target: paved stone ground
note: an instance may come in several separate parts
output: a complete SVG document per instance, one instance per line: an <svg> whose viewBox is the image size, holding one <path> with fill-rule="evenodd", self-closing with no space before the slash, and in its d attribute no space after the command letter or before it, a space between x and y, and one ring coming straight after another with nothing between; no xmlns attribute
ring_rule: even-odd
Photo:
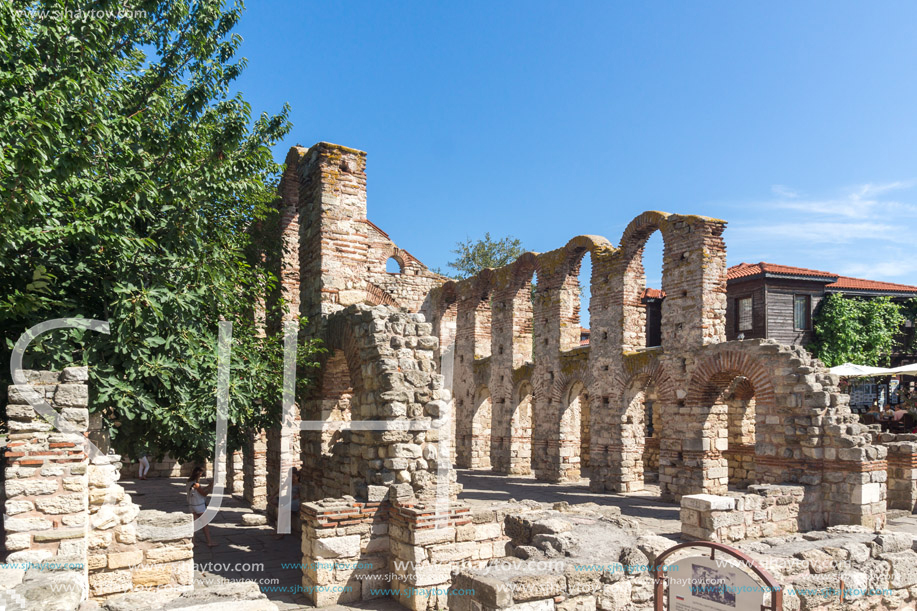
<svg viewBox="0 0 917 611"><path fill-rule="evenodd" d="M212 537L220 546L211 549L205 545L202 532L197 533L195 540L196 577L201 580L226 579L262 580L262 591L283 611L310 606L304 594L293 592L301 583L301 569L283 569L281 563L300 563L302 559L297 536L291 534L280 540L275 539L273 529L268 526L247 526L242 523L242 516L251 511L242 499L224 496L222 509L210 527ZM458 480L464 487L461 498L472 506L500 501L529 499L547 503L566 501L571 504L591 502L601 505L620 507L623 515L636 519L646 528L664 536L674 537L680 532L679 509L677 505L658 501L658 487L649 484L645 492L625 495L613 494L596 494L589 491L587 479L575 483L553 484L538 481L531 477L495 475L488 471L458 470ZM165 511L187 511L184 492L185 479L154 479L146 481L125 480L121 482L136 503L144 509L157 509ZM392 600L377 600L352 606L339 606L327 608L333 611L360 609L383 611L394 611L402 608ZM902 515L898 511L889 522L889 529L917 535L917 515ZM264 570L257 570L247 565L262 562ZM286 587L286 592L276 591Z"/></svg>
<svg viewBox="0 0 917 611"><path fill-rule="evenodd" d="M194 553L196 579L211 582L221 579L236 580L242 579L261 580L261 590L282 609L296 609L309 604L302 592L293 592L301 583L301 572L299 568L283 569L281 563L301 563L302 559L297 536L292 533L280 540L275 539L276 532L269 526L247 526L242 523L242 516L252 511L241 499L224 495L220 512L209 526L213 541L219 545L213 548L207 548L202 531L195 534ZM185 479L162 478L146 480L122 480L121 484L142 509L156 509L164 511L188 511L185 499ZM263 564L263 570L249 566L254 563ZM286 592L277 592L282 588L287 588Z"/></svg>
<svg viewBox="0 0 917 611"><path fill-rule="evenodd" d="M622 515L636 519L647 529L662 535L677 535L680 531L680 506L658 500L660 492L658 486L651 484L642 492L624 495L610 493L598 494L588 490L588 480L583 479L578 482L562 483L548 483L535 480L533 476L513 476L497 475L487 471L457 470L458 480L463 486L462 499L472 505L513 499L518 500L533 500L546 503L567 502L573 504L592 502L599 505L620 507Z"/></svg>

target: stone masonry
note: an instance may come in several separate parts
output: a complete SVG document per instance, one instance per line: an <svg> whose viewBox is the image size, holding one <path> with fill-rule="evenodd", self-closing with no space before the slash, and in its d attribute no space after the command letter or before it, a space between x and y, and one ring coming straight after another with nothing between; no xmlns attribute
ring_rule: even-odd
<svg viewBox="0 0 917 611"><path fill-rule="evenodd" d="M646 476L657 479L665 500L696 494L722 495L750 485L804 486L807 492L797 505L800 531L841 523L881 529L885 522L888 448L875 444L850 410L836 378L801 349L758 340L726 342L725 221L701 216L645 211L626 227L617 245L602 236L579 235L555 251L525 254L512 264L456 282L437 276L367 219L366 153L342 146L323 143L290 151L278 198L279 223L263 230L261 260L280 277L278 290L264 299L266 333L281 333L284 323L308 320L302 334L322 339L327 350L309 391L296 399L296 418L285 434L279 426L265 432L267 475L263 499L276 497L281 476L300 463L305 564L320 557L315 540L351 537L333 544L333 553L350 560L378 551L387 570L400 552L390 534L405 510L440 500L440 507L422 511L438 517L440 530L461 511L451 465L560 481L587 477L594 492L641 492ZM643 250L649 236L659 231L664 243L661 346L647 346ZM587 255L591 260L589 346L580 346L579 268ZM304 585L347 584L346 574L304 574ZM299 420L326 422L324 430L297 430ZM401 600L412 608L432 608L438 601ZM454 560L470 559L455 539ZM257 435L246 456L245 470L257 451ZM284 438L297 450L284 457L280 450ZM360 422L384 423L386 430L361 427ZM389 536L387 555L377 536ZM426 581L413 574L400 583ZM356 599L331 596L326 602ZM392 259L397 273L385 270Z"/></svg>
<svg viewBox="0 0 917 611"><path fill-rule="evenodd" d="M7 413L10 420L10 435L6 453L4 542L7 552L6 563L28 562L63 568L77 578L81 599L88 597L100 599L141 588L158 587L190 589L193 578L191 515L181 513L171 514L154 511L141 511L117 483L121 469L120 456L102 455L89 459L86 432L88 425L88 372L86 368L72 367L59 372L25 371L28 383L53 408L83 433L61 433L36 412L16 386L9 386ZM42 572L37 568L36 576L26 570L23 588L29 589L30 582Z"/></svg>

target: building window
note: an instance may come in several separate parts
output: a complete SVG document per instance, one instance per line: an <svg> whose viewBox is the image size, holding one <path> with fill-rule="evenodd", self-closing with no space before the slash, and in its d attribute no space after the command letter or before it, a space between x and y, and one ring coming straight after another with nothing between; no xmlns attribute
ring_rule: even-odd
<svg viewBox="0 0 917 611"><path fill-rule="evenodd" d="M753 302L751 297L737 299L737 330L741 332L744 331L748 331L753 329Z"/></svg>
<svg viewBox="0 0 917 611"><path fill-rule="evenodd" d="M797 330L806 330L810 329L810 297L807 295L796 295L794 298L794 328Z"/></svg>

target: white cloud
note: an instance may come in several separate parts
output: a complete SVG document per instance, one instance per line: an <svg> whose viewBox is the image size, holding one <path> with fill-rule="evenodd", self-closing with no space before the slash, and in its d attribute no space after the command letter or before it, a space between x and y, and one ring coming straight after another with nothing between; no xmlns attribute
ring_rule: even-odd
<svg viewBox="0 0 917 611"><path fill-rule="evenodd" d="M884 183L867 183L843 188L825 197L815 197L787 185L772 185L775 198L742 206L746 213L741 221L730 223L726 236L730 263L762 261L824 270L845 275L917 285L917 256L912 246L917 240L917 180L903 180Z"/></svg>
<svg viewBox="0 0 917 611"><path fill-rule="evenodd" d="M795 198L799 196L798 192L783 185L773 185L771 189L774 194L786 198Z"/></svg>

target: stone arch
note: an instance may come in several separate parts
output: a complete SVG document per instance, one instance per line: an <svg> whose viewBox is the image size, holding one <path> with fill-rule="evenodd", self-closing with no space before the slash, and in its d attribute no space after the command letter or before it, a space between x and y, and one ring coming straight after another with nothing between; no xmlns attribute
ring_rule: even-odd
<svg viewBox="0 0 917 611"><path fill-rule="evenodd" d="M369 305L388 305L396 307L400 307L395 298L382 288L370 282L367 282L366 296L364 302Z"/></svg>
<svg viewBox="0 0 917 611"><path fill-rule="evenodd" d="M693 430L686 437L694 441L700 453L697 458L701 467L699 486L705 492L716 494L726 492L728 485L737 485L743 488L758 482L755 471L756 443L759 428L770 426L779 429L783 425L767 423L781 422L775 399L775 383L770 372L759 359L745 352L734 350L721 350L701 360L690 378L685 403L686 408L697 415Z"/></svg>
<svg viewBox="0 0 917 611"><path fill-rule="evenodd" d="M667 254L671 249L670 214L657 211L647 211L634 218L622 234L620 245L620 262L615 281L620 283L619 291L622 310L622 335L625 350L633 350L647 347L647 307L643 299L647 287L643 258L644 248L651 235L659 230L663 240L663 264L662 293L667 297L672 291L671 283L667 281L666 264ZM667 315L666 301L662 301L662 327L673 323Z"/></svg>
<svg viewBox="0 0 917 611"><path fill-rule="evenodd" d="M598 264L596 255L613 247L605 237L593 235L580 235L570 239L563 248L563 256L559 289L561 333L560 350L568 350L580 346L580 330L583 320L581 308L580 290L588 290L587 308L590 312L590 328L592 324L592 295L604 293L598 285L605 282L601 272L602 266ZM589 256L592 273L585 288L580 285L580 269L587 254Z"/></svg>
<svg viewBox="0 0 917 611"><path fill-rule="evenodd" d="M584 462L583 457L589 455L589 450L591 411L587 387L580 378L573 378L562 395L558 420L558 442L559 467L558 471L560 480L578 480L583 474L583 469L588 467L588 460Z"/></svg>
<svg viewBox="0 0 917 611"><path fill-rule="evenodd" d="M635 353L624 361L623 375L617 384L622 393L619 413L615 427L621 441L620 492L631 492L643 490L649 472L651 479L658 479L659 461L659 451L664 438L668 437L667 430L661 425L676 403L676 394L674 382L667 372L664 363L656 353Z"/></svg>
<svg viewBox="0 0 917 611"><path fill-rule="evenodd" d="M513 410L510 419L510 464L509 473L514 474L531 474L533 417L534 397L534 391L530 379L527 378L516 384L512 397Z"/></svg>
<svg viewBox="0 0 917 611"><path fill-rule="evenodd" d="M491 469L491 455L492 409L493 409L490 392L487 386L481 386L476 390L474 398L474 410L471 423L471 455L470 468L475 469Z"/></svg>

